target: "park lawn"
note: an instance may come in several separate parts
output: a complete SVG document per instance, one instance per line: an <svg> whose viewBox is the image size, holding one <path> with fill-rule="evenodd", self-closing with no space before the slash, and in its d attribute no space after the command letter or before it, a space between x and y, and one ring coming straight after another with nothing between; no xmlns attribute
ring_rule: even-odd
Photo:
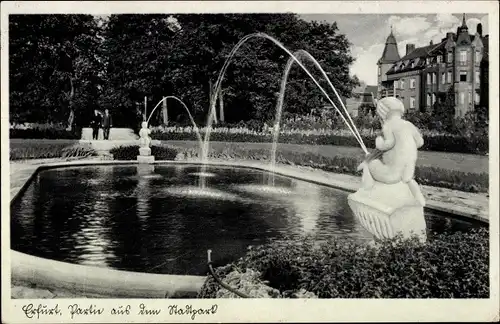
<svg viewBox="0 0 500 324"><path fill-rule="evenodd" d="M469 173L489 173L489 161L488 156L480 155L426 151L419 151L419 158L417 162L417 166L424 166ZM355 158L361 161L364 155L362 149L357 147L342 146L320 145L284 144L278 144L278 151L284 152L307 153L324 156L326 158L342 157ZM226 150L230 151L247 149L252 150L266 149L271 151L271 143L228 142L211 142L210 144L213 149L217 151L221 151ZM198 147L197 141L162 141L162 143L171 144L175 146L193 149Z"/></svg>

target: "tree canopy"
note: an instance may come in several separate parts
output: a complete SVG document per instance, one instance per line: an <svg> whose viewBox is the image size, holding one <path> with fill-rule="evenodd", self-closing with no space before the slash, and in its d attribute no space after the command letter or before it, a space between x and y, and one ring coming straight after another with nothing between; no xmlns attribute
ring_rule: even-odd
<svg viewBox="0 0 500 324"><path fill-rule="evenodd" d="M147 14L111 15L103 22L90 15L10 15L10 108L12 118L19 121L53 121L66 122L72 114L76 123L86 123L85 118L95 108L111 110L118 125L129 126L141 113L145 96L147 96L149 111L163 96L173 95L183 99L199 123L204 124L214 83L229 53L243 36L257 32L263 32L275 38L292 51L303 49L311 53L319 62L341 95L349 96L358 79L349 77L349 68L354 60L350 53L348 39L338 32L336 24L303 21L296 14L178 14L174 15ZM281 78L289 55L266 39L254 38L245 43L235 55L223 80L218 115L230 122L253 119L268 120L273 119ZM321 93L307 75L296 66L291 72L285 98L285 110L295 113L307 113L322 106L325 102ZM187 120L187 116L178 104L168 101L169 119L181 121ZM319 80L324 79L311 64L305 64Z"/></svg>

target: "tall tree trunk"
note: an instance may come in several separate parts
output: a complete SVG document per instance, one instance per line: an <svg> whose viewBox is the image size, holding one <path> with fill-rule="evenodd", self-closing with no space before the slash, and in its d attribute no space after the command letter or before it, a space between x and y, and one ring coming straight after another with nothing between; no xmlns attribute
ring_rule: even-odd
<svg viewBox="0 0 500 324"><path fill-rule="evenodd" d="M213 86L212 80L210 78L209 83L209 103L210 101L209 112L207 113L210 113L212 109L212 104L211 104L213 96L215 95L215 90ZM217 115L215 107L215 105L214 104L213 115L213 123L216 124L218 123L217 119Z"/></svg>
<svg viewBox="0 0 500 324"><path fill-rule="evenodd" d="M162 109L163 125L166 126L168 125L168 116L167 103L167 99L166 101L164 96L163 98Z"/></svg>
<svg viewBox="0 0 500 324"><path fill-rule="evenodd" d="M74 93L75 93L73 79L71 76L70 81L70 86L71 88L70 93L68 96L69 102L68 107L69 105L70 114L68 120L68 130L71 131L73 127L74 119L74 109L73 105Z"/></svg>
<svg viewBox="0 0 500 324"><path fill-rule="evenodd" d="M219 110L220 108L219 115L220 121L223 123L225 121L224 110L223 93L222 90L220 93L219 102Z"/></svg>

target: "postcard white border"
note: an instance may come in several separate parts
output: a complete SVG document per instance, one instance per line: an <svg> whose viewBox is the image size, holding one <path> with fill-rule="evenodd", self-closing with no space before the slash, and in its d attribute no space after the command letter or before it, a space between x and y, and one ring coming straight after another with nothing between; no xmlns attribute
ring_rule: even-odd
<svg viewBox="0 0 500 324"><path fill-rule="evenodd" d="M499 50L498 46L499 6L496 1L354 1L349 2L333 1L185 1L166 2L152 1L99 1L69 2L61 1L17 2L1 2L1 44L2 48L1 67L1 123L2 231L2 323L31 322L50 323L56 320L52 317L36 320L26 318L20 308L27 303L54 305L58 304L61 309L66 309L69 304L94 305L108 309L127 304L137 307L142 301L150 308L163 308L162 315L153 317L130 316L92 316L80 317L70 320L64 315L59 322L107 322L112 323L135 322L257 322L291 321L298 322L351 321L493 321L499 319L499 263L498 172L499 159L498 144L499 135L498 122L498 92ZM316 14L345 14L349 13L364 14L384 14L489 13L490 57L490 170L490 299L454 300L423 299L411 300L343 299L321 300L264 300L260 299L240 300L151 300L69 299L47 300L12 300L10 286L10 242L9 209L10 201L8 119L9 114L8 63L8 15L18 13L85 13L94 15L117 13L228 13L289 12ZM182 305L190 304L197 308L218 304L217 314L209 316L198 316L193 320L188 316L169 316L166 307L173 304Z"/></svg>

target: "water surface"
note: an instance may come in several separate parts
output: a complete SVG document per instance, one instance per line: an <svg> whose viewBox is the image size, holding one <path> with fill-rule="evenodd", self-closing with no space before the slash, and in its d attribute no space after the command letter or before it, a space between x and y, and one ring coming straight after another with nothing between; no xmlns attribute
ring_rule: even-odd
<svg viewBox="0 0 500 324"><path fill-rule="evenodd" d="M214 262L223 264L242 256L250 245L255 245L286 237L298 237L305 234L313 235L319 240L340 236L362 241L373 238L353 216L348 206L346 192L286 177L276 176L274 188L267 186L270 173L240 168L208 167L205 174L199 174L201 167L190 165L106 165L108 166L67 167L42 171L37 175L24 194L11 205L11 246L15 250L46 258L74 263L132 271L155 273L205 275L206 271L206 249L212 249ZM429 233L447 230L463 230L476 225L427 214ZM202 176L206 184L204 191L198 188Z"/></svg>

